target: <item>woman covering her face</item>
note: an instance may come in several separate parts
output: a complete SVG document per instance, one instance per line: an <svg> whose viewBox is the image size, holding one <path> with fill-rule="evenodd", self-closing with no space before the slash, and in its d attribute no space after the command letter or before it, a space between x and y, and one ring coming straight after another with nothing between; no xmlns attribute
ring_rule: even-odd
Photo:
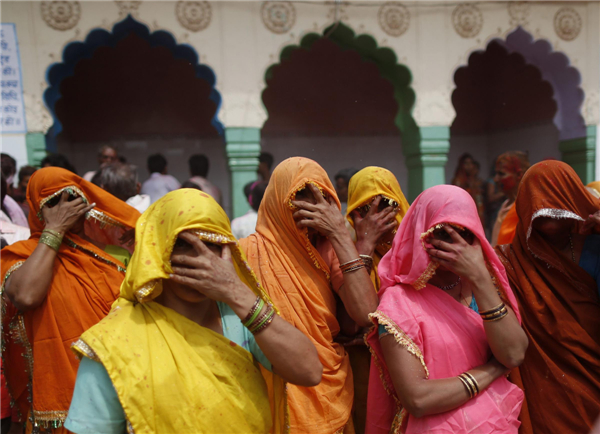
<svg viewBox="0 0 600 434"><path fill-rule="evenodd" d="M130 427L134 432L175 433L262 433L283 431L285 410L283 382L278 377L291 383L312 386L319 383L322 369L314 347L307 338L280 317L252 271L231 232L228 218L220 206L206 193L193 189L180 189L166 195L151 206L142 216L136 226L136 247L118 298L108 316L83 334L73 348L82 359L72 403L65 426L75 433L92 432L125 433ZM264 379L255 361L267 370L279 375L272 376L273 406L271 410Z"/></svg>
<svg viewBox="0 0 600 434"><path fill-rule="evenodd" d="M517 433L523 392L505 378L509 370L522 362L527 344L526 336L520 326L519 313L503 267L485 237L475 204L467 192L455 186L441 185L426 190L412 204L402 222L391 248L378 265L381 283L379 308L370 317L377 326L367 338L376 362L371 364L366 433L428 433L432 432L489 433Z"/></svg>
<svg viewBox="0 0 600 434"><path fill-rule="evenodd" d="M511 244L497 247L497 251L505 266L523 317L523 326L531 343L528 349L524 363L511 373L511 379L524 388L527 410L523 412L523 433L542 433L589 432L600 412L600 236L590 232L599 232L600 202L586 190L579 177L569 165L558 161L544 161L532 166L522 178L516 201L518 221L515 237Z"/></svg>
<svg viewBox="0 0 600 434"><path fill-rule="evenodd" d="M401 222L409 207L408 203L395 176L389 170L379 167L366 167L354 175L350 180L349 186L347 220L355 228L357 240L356 246L359 254L371 257L373 262L372 270L370 275L376 290L379 290L380 284L377 274L377 267L381 259L390 249L393 238Z"/></svg>
<svg viewBox="0 0 600 434"><path fill-rule="evenodd" d="M70 350L70 346L82 333L107 315L123 280L129 252L122 246L121 237L135 226L140 213L93 184L66 170L54 167L40 169L32 175L27 188L27 199L30 207L29 222L32 237L3 249L1 261L3 281L2 314L2 339L5 376L13 398L22 418L37 429L42 428L64 433L63 425L70 404L79 363Z"/></svg>
<svg viewBox="0 0 600 434"><path fill-rule="evenodd" d="M333 434L341 431L352 432L353 382L349 359L342 345L334 341L341 329L336 316L336 293L338 294L350 317L361 326L369 325L368 314L377 308L377 296L364 265L357 252L346 228L334 188L325 171L315 162L305 158L296 157L285 160L274 170L259 210L256 233L239 242L269 295L280 309L282 316L309 337L316 347L323 366L323 381L316 387L287 387L291 433ZM343 264L348 264L345 273L341 269Z"/></svg>

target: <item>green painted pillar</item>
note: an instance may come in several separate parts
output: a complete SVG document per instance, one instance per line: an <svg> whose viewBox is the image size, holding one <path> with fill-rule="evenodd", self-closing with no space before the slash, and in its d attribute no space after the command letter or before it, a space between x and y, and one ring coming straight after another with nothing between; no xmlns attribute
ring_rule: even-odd
<svg viewBox="0 0 600 434"><path fill-rule="evenodd" d="M229 127L225 129L226 150L231 176L232 219L240 216L246 213L250 208L247 198L244 196L243 189L246 184L257 179L258 158L261 152L260 137L260 128Z"/></svg>
<svg viewBox="0 0 600 434"><path fill-rule="evenodd" d="M34 166L39 166L43 158L47 155L46 148L46 144L45 135L42 133L26 133L26 148L27 154L28 164Z"/></svg>
<svg viewBox="0 0 600 434"><path fill-rule="evenodd" d="M595 180L595 166L596 144L596 139L597 131L596 126L586 126L586 137L579 138L561 141L559 144L559 148L562 154L562 160L573 167L585 185Z"/></svg>
<svg viewBox="0 0 600 434"><path fill-rule="evenodd" d="M408 169L408 201L412 202L421 192L430 187L445 183L445 166L447 162L447 156L449 149L450 130L448 126L431 126L429 127L421 127L413 134L403 138L403 152L405 156L406 165Z"/></svg>

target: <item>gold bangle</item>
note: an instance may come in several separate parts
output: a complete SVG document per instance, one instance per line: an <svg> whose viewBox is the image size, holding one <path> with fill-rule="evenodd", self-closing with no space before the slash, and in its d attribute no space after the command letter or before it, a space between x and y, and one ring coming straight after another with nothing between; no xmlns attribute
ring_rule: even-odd
<svg viewBox="0 0 600 434"><path fill-rule="evenodd" d="M469 384L462 376L462 374L456 377L462 382L468 393L469 394L469 398L472 399L473 397L473 392L470 385Z"/></svg>
<svg viewBox="0 0 600 434"><path fill-rule="evenodd" d="M483 319L493 318L493 317L504 314L507 310L505 306L500 310L490 314L480 315Z"/></svg>
<svg viewBox="0 0 600 434"><path fill-rule="evenodd" d="M48 246L57 252L58 252L60 247L62 243L62 237L60 238L46 232L42 232L38 243L44 244Z"/></svg>
<svg viewBox="0 0 600 434"><path fill-rule="evenodd" d="M491 314L502 309L505 305L504 302L501 302L500 304L490 309L483 311L479 312L480 315L486 315Z"/></svg>
<svg viewBox="0 0 600 434"><path fill-rule="evenodd" d="M471 399L472 398L476 397L478 393L478 389L475 384L472 380L466 373L462 373L459 377L463 378L467 383L469 386L472 393Z"/></svg>
<svg viewBox="0 0 600 434"><path fill-rule="evenodd" d="M477 381L474 376L470 373L469 372L465 372L462 374L470 378L475 387L475 396L477 396L480 392L479 386Z"/></svg>
<svg viewBox="0 0 600 434"><path fill-rule="evenodd" d="M255 335L259 333L265 329L271 324L274 319L276 315L275 309L271 309L269 313L268 319L267 317L261 326L260 324L256 329L250 331L254 335Z"/></svg>
<svg viewBox="0 0 600 434"><path fill-rule="evenodd" d="M506 309L503 313L497 316L487 319L483 319L484 322L493 322L498 321L502 319L508 315L508 311Z"/></svg>

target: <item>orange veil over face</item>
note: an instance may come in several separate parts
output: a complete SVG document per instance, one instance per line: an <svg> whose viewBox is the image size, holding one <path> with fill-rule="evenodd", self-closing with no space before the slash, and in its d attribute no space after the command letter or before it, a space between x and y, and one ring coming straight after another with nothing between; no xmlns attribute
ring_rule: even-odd
<svg viewBox="0 0 600 434"><path fill-rule="evenodd" d="M291 203L296 193L309 183L313 183L324 193L338 201L335 191L325 171L315 162L305 158L296 157L285 160L273 172L258 213L256 233L239 241L249 263L268 294L279 309L281 316L308 336L315 345L324 368L322 381L318 386L309 388L288 385L288 402L290 421L290 432L331 434L343 430L350 417L353 400L353 385L349 359L342 346L333 342L340 330L336 315L336 301L330 282L330 270L323 258L308 240L307 231L298 229L292 216L294 208Z"/></svg>
<svg viewBox="0 0 600 434"><path fill-rule="evenodd" d="M49 200L65 191L81 197L88 203L96 203L96 207L88 213L84 231L88 237L104 244L120 245L118 239L127 230L135 227L139 212L95 185L66 170L52 167L39 170L32 175L28 185L27 198L30 209L29 220L32 235L29 240L16 243L2 250L1 262L2 282L2 349L3 365L9 388L22 417L31 414L33 425L50 428L59 428L65 420L70 404L79 362L70 350L71 345L82 333L101 319L109 312L112 302L118 297L126 266L91 243L72 233L66 233L53 266L53 277L45 300L39 307L23 314L17 311L3 292L7 278L26 261L35 249L44 226L41 210Z"/></svg>
<svg viewBox="0 0 600 434"><path fill-rule="evenodd" d="M529 344L524 363L511 374L513 381L524 389L528 411L524 405L521 433L588 433L600 412L600 309L596 284L593 278L574 262L563 260L553 246L531 227L536 218L570 219L573 223L573 232L577 233L586 218L600 209L600 202L587 192L574 170L566 164L558 161L545 161L532 166L522 178L516 202L516 209L519 219L513 244L497 247L497 251L505 267L522 316L523 326L529 338Z"/></svg>

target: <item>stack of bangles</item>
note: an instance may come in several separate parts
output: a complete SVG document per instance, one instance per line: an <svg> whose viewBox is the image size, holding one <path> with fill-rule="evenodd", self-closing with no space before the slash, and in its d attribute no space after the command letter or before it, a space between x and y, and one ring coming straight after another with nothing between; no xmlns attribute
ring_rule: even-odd
<svg viewBox="0 0 600 434"><path fill-rule="evenodd" d="M266 329L272 322L275 317L276 313L271 304L266 304L263 299L259 296L256 300L253 306L246 317L242 321L243 325L254 335ZM266 306L266 309L262 309Z"/></svg>
<svg viewBox="0 0 600 434"><path fill-rule="evenodd" d="M480 314L484 322L492 322L500 320L509 314L506 306L503 302L495 307L491 309L485 311L481 311Z"/></svg>
<svg viewBox="0 0 600 434"><path fill-rule="evenodd" d="M38 243L44 244L48 246L57 252L61 246L63 238L63 234L53 230L49 229L44 229L41 235Z"/></svg>
<svg viewBox="0 0 600 434"><path fill-rule="evenodd" d="M371 271L373 267L373 259L372 257L368 255L360 254L359 256L363 261L364 263L368 274L371 274Z"/></svg>
<svg viewBox="0 0 600 434"><path fill-rule="evenodd" d="M477 396L480 391L478 383L474 376L468 372L465 372L457 376L461 381L467 390L471 399Z"/></svg>
<svg viewBox="0 0 600 434"><path fill-rule="evenodd" d="M344 274L359 270L359 269L364 268L365 268L365 263L363 259L359 257L359 258L350 261L343 264L340 264L340 268L342 272Z"/></svg>

